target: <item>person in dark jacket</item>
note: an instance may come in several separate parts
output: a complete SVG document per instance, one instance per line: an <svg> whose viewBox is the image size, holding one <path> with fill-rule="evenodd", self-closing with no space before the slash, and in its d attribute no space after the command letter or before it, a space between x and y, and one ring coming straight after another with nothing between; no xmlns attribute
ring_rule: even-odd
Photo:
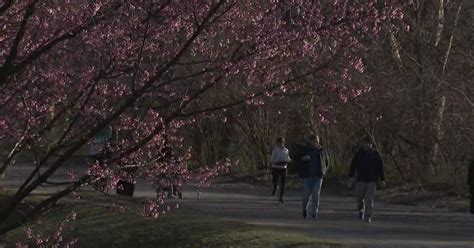
<svg viewBox="0 0 474 248"><path fill-rule="evenodd" d="M317 220L318 218L319 203L320 199L320 194L323 178L329 166L329 157L327 152L321 145L319 136L315 135L310 135L306 140L296 145L294 149L292 158L294 158L299 176L303 179L304 186L302 199L303 215L304 218L308 218L309 198L312 197L311 216L312 219Z"/></svg>
<svg viewBox="0 0 474 248"><path fill-rule="evenodd" d="M377 187L378 180L382 181L380 186L385 187L384 167L382 159L379 153L374 149L372 139L366 136L363 140L361 149L354 155L351 165L349 175L352 181L355 181L355 193L357 201L359 214L359 218L366 221L368 223L372 223L372 218L374 199Z"/></svg>
<svg viewBox="0 0 474 248"><path fill-rule="evenodd" d="M470 213L473 214L474 214L474 159L471 161L469 165L468 172L468 178L467 182L470 188Z"/></svg>

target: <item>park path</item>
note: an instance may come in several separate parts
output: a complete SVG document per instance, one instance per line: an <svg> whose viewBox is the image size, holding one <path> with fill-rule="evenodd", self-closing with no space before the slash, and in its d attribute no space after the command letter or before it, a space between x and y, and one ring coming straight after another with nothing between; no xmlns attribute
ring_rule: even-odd
<svg viewBox="0 0 474 248"><path fill-rule="evenodd" d="M289 191L284 204L277 204L275 198L270 195L270 189L242 183L218 184L202 189L201 199L197 198L195 188L190 189L184 192L184 199L179 200L182 207L201 215L245 222L245 223L273 228L280 231L306 234L320 239L332 241L350 247L463 247L474 248L474 216L463 213L425 207L396 205L376 201L376 210L373 224L368 224L359 220L354 209L355 204L352 197L324 194L324 185L321 199L319 221L306 220L302 218L300 196L298 191ZM150 192L144 188L137 187L137 196L149 196Z"/></svg>
<svg viewBox="0 0 474 248"><path fill-rule="evenodd" d="M376 202L374 220L373 224L366 224L358 219L354 210L354 201L352 197L327 192L323 185L319 217L318 222L302 219L301 210L300 192L289 190L285 195L285 204L277 204L275 198L270 195L270 188L243 183L218 183L212 186L201 188L201 198L197 197L196 188L192 186L185 188L183 199L170 201L178 201L182 207L199 215L222 218L238 221L286 232L301 233L320 239L332 241L348 247L459 247L474 248L474 215L446 210L417 206L396 205L383 202ZM2 181L3 186L12 187L18 186L32 168L27 165L11 167ZM156 194L153 189L140 182L136 188L135 197L152 197ZM67 171L71 168L66 168L53 176L52 181L67 179ZM36 193L46 193L55 190L52 188L42 188Z"/></svg>

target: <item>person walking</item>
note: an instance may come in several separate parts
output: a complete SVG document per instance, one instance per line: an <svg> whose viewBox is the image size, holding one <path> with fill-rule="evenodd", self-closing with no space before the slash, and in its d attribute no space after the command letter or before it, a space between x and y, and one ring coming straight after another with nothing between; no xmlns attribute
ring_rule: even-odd
<svg viewBox="0 0 474 248"><path fill-rule="evenodd" d="M469 186L470 190L470 208L469 212L472 214L474 214L474 159L471 161L469 165L468 172L468 178L467 182Z"/></svg>
<svg viewBox="0 0 474 248"><path fill-rule="evenodd" d="M320 197L322 182L330 163L329 156L326 150L321 146L320 137L316 135L309 135L307 139L301 143L295 146L295 160L299 176L303 179L303 194L302 199L303 217L308 219L308 210L310 210L311 218L314 220L318 220L318 216ZM311 205L310 207L309 200L311 196Z"/></svg>
<svg viewBox="0 0 474 248"><path fill-rule="evenodd" d="M351 181L355 181L355 192L359 214L359 218L366 221L367 223L371 223L372 219L374 203L374 198L376 193L378 180L381 180L381 187L385 187L384 167L382 159L378 151L374 149L373 143L371 138L368 136L363 139L362 145L358 152L354 156L350 168L349 176Z"/></svg>
<svg viewBox="0 0 474 248"><path fill-rule="evenodd" d="M283 197L284 191L287 172L287 166L289 161L291 160L289 154L289 150L285 146L285 141L283 137L278 137L276 140L276 144L272 151L270 160L272 165L272 176L273 188L272 195L275 196L277 188L279 177L281 180L279 199L279 203L284 203Z"/></svg>
<svg viewBox="0 0 474 248"><path fill-rule="evenodd" d="M113 135L112 127L108 126L101 129L95 136L92 140L90 147L89 153L92 161L90 162L96 161L98 165L101 169L105 169L106 163L111 157L111 150L110 148ZM108 192L107 184L108 184L106 177L92 176L91 179L91 186L95 189L102 192Z"/></svg>

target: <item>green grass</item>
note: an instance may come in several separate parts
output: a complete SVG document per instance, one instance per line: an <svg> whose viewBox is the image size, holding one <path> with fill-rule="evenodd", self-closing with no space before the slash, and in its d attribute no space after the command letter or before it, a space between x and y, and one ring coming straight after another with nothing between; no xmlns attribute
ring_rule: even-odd
<svg viewBox="0 0 474 248"><path fill-rule="evenodd" d="M34 229L48 235L54 230L58 222L62 220L73 210L77 213L77 219L69 225L73 230L66 228L65 237L69 238L73 237L78 239L77 247L95 247L99 248L112 247L336 247L337 245L321 241L304 235L281 232L238 222L214 218L207 218L196 216L183 210L177 210L172 213L164 215L158 220L143 217L134 213L116 213L109 211L103 207L82 203L78 205L63 205L43 218L40 225L36 225ZM12 246L17 241L25 240L24 228L18 228L0 238L0 242Z"/></svg>

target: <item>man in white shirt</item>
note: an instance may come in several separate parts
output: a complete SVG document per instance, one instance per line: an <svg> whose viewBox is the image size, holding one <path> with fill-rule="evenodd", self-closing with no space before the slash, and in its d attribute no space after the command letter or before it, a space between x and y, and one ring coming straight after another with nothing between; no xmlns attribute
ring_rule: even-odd
<svg viewBox="0 0 474 248"><path fill-rule="evenodd" d="M272 165L272 172L273 190L272 195L276 194L278 180L281 176L281 182L279 200L280 203L283 203L283 196L286 177L287 171L287 165L290 160L289 153L288 149L285 146L285 141L283 137L278 137L276 141L276 146L273 148L270 160Z"/></svg>

